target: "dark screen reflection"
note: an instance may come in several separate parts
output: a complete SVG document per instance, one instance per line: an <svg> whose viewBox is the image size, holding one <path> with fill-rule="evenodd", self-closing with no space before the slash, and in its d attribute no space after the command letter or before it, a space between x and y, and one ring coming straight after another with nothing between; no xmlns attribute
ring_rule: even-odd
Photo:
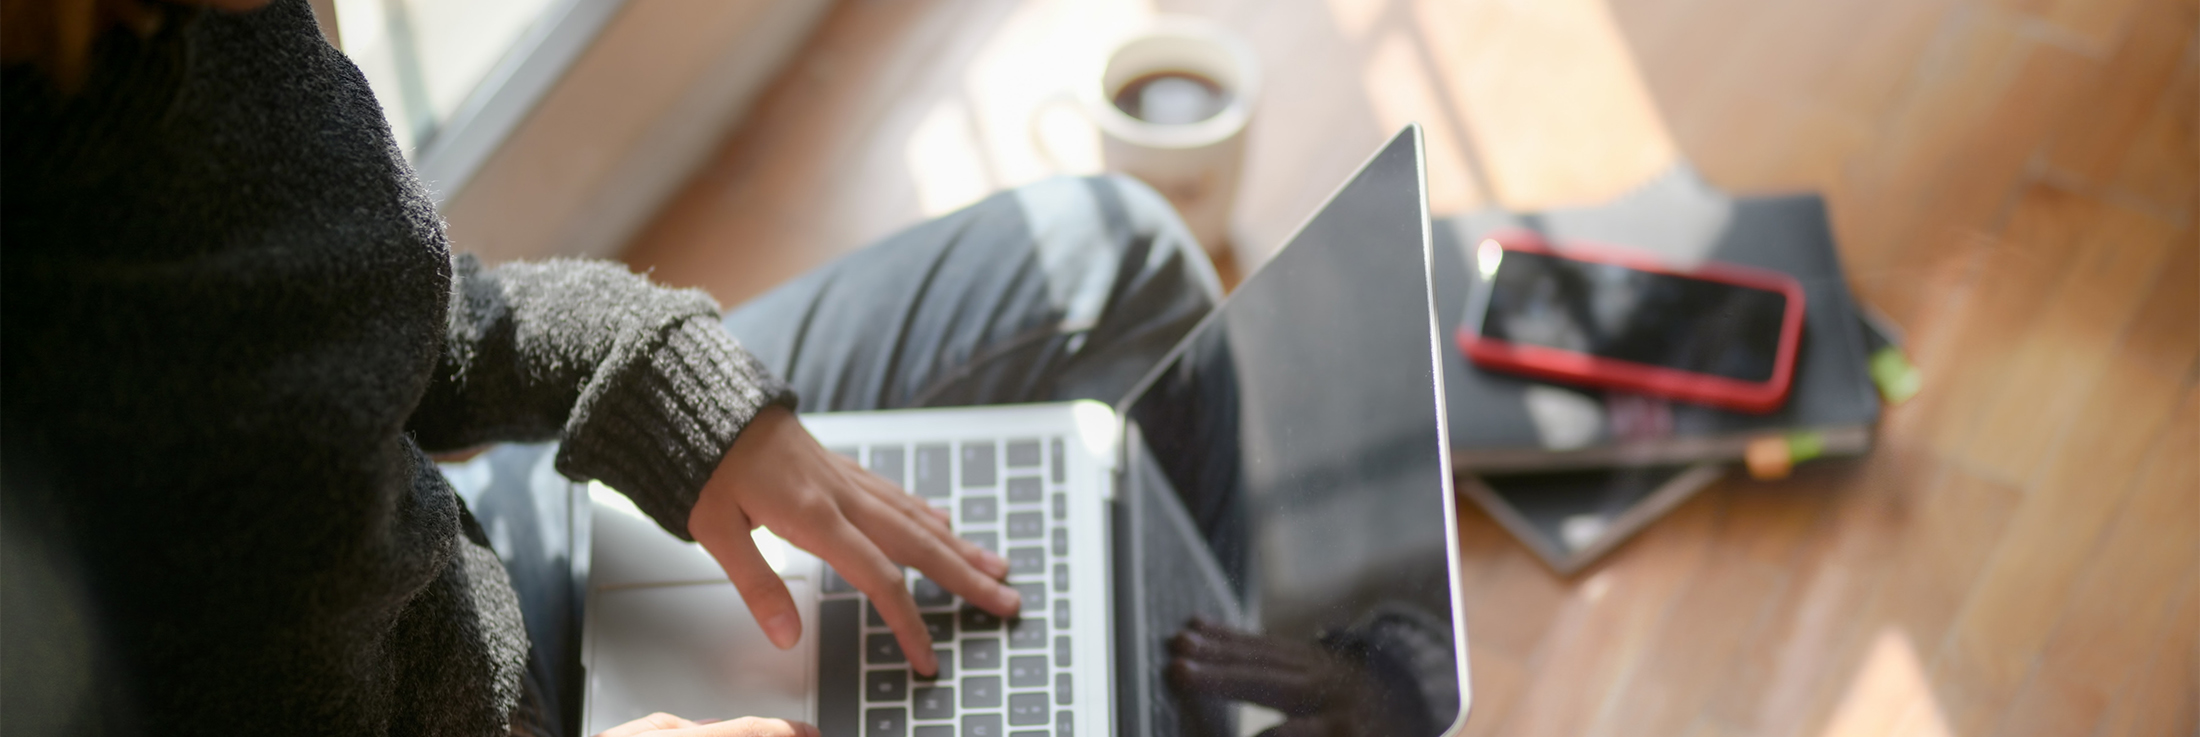
<svg viewBox="0 0 2200 737"><path fill-rule="evenodd" d="M1132 446L1126 456L1126 513L1118 523L1131 549L1117 569L1136 578L1122 624L1130 629L1122 703L1127 734L1237 734L1235 701L1281 711L1287 721L1270 731L1287 735L1435 735L1452 724L1461 706L1446 538L1447 494L1437 423L1434 349L1414 142L1410 131L1392 142L1284 249L1202 326L1126 408Z"/></svg>
<svg viewBox="0 0 2200 737"><path fill-rule="evenodd" d="M1509 251L1496 274L1481 334L1493 338L1752 382L1770 381L1775 369L1787 299L1780 293L1718 282L1636 270L1617 265L1579 261L1541 253Z"/></svg>

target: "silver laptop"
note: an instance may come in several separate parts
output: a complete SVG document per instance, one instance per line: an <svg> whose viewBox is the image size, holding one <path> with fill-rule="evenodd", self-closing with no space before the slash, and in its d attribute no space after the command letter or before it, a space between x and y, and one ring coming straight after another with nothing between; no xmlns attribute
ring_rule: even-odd
<svg viewBox="0 0 2200 737"><path fill-rule="evenodd" d="M658 710L695 718L759 715L811 721L828 737L1041 737L1253 734L1291 719L1330 718L1366 734L1433 735L1457 731L1471 705L1455 529L1430 274L1430 244L1419 128L1410 126L1376 152L1285 245L1122 401L805 415L801 421L827 445L951 513L958 533L1008 558L1024 611L1010 622L971 607L913 572L911 586L940 657L937 677L919 677L864 597L816 558L760 531L759 546L792 590L803 620L803 639L789 651L773 648L708 553L668 535L621 496L596 486L581 660L585 669L584 728L589 735Z"/></svg>

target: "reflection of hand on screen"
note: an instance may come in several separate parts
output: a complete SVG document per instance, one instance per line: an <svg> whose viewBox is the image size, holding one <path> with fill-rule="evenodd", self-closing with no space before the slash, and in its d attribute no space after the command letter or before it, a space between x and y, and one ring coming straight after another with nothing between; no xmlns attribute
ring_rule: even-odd
<svg viewBox="0 0 2200 737"><path fill-rule="evenodd" d="M1263 734L1276 737L1434 734L1430 724L1415 688L1399 688L1371 666L1364 649L1249 633L1197 618L1169 641L1173 659L1167 671L1173 685L1188 692L1261 705L1282 712L1288 720Z"/></svg>

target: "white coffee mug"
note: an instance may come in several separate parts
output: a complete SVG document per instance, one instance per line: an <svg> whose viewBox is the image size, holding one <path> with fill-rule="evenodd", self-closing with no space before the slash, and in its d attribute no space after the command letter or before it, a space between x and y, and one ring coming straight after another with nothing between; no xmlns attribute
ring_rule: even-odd
<svg viewBox="0 0 2200 737"><path fill-rule="evenodd" d="M1154 187L1176 207L1194 236L1210 254L1219 254L1229 246L1230 219L1242 170L1246 132L1261 84L1258 57L1244 40L1209 21L1181 16L1161 16L1148 26L1116 43L1094 75L1077 82L1070 92L1071 99L1100 132L1103 167L1131 175ZM1127 85L1153 75L1173 72L1200 76L1220 87L1226 99L1218 113L1192 123L1157 123L1139 119L1117 107L1113 99Z"/></svg>

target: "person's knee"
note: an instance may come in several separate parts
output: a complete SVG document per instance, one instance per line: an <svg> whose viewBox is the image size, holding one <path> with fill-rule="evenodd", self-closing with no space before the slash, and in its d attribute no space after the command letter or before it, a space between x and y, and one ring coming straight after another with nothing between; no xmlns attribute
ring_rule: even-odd
<svg viewBox="0 0 2200 737"><path fill-rule="evenodd" d="M1171 203L1147 184L1128 175L1111 173L1078 177L1058 177L1028 187L1052 189L1055 197L1019 195L1026 205L1026 214L1041 219L1063 219L1064 200L1074 200L1080 212L1067 218L1096 226L1105 231L1106 238L1083 239L1084 246L1105 243L1119 258L1129 248L1143 248L1146 258L1135 270L1143 273L1117 275L1142 281L1156 270L1175 269L1186 272L1186 283L1206 293L1211 300L1220 300L1221 285L1205 252ZM1033 200L1053 199L1052 203L1033 208ZM1053 228L1034 227L1035 235ZM1052 207L1053 212L1034 212Z"/></svg>

